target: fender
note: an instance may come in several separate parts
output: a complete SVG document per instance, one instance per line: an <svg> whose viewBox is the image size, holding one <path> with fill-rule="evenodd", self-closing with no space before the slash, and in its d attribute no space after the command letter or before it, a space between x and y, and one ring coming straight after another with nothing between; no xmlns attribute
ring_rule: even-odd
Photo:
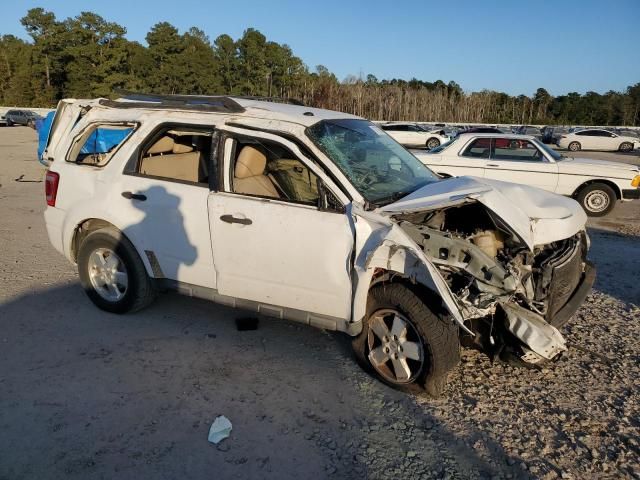
<svg viewBox="0 0 640 480"><path fill-rule="evenodd" d="M444 305L454 319L468 334L475 335L464 324L464 319L454 295L435 267L422 251L404 231L389 218L363 209L359 204L352 203L349 211L355 233L355 250L354 255L352 317L353 323L361 325L365 316L369 289L375 270L379 268L396 273L414 282L425 286L441 297Z"/></svg>

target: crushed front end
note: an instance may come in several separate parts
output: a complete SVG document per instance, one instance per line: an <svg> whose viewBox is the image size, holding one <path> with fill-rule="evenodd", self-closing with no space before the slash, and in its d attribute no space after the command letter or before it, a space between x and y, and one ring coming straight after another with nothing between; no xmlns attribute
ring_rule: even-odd
<svg viewBox="0 0 640 480"><path fill-rule="evenodd" d="M399 225L424 252L434 264L456 298L466 326L474 335L462 334L463 345L480 349L492 357L531 365L555 359L566 349L565 341L558 330L575 312L588 294L595 278L595 269L586 259L588 239L584 229L568 238L531 248L502 220L493 212L480 203L475 202L425 212L405 213L393 216Z"/></svg>

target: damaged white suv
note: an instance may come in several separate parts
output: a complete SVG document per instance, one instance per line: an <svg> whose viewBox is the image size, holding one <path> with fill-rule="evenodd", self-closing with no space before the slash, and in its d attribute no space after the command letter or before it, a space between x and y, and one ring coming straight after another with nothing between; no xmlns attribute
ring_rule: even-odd
<svg viewBox="0 0 640 480"><path fill-rule="evenodd" d="M99 308L120 314L147 306L159 291L170 290L350 334L358 359L384 381L396 387L421 386L434 396L442 392L448 372L458 363L460 346L476 347L491 356L530 365L553 360L567 348L558 328L571 317L590 291L595 271L586 259L589 242L585 230L586 215L576 201L527 186L470 177L442 180L370 121L341 113L247 98L131 95L115 100L62 100L53 121L43 159L50 164L46 177L46 224L51 244L77 265L83 289Z"/></svg>

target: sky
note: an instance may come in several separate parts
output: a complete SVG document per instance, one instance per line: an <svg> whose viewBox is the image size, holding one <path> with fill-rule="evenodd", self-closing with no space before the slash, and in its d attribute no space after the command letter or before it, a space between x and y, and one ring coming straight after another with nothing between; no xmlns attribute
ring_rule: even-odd
<svg viewBox="0 0 640 480"><path fill-rule="evenodd" d="M92 11L125 27L129 39L145 43L145 35L156 22L169 21L182 32L193 26L203 29L212 41L223 32L237 40L248 27L256 28L270 40L285 43L312 69L322 63L341 80L348 75L375 75L378 79L391 78L455 81L467 92L487 89L531 96L539 86L556 96L572 92L621 90L640 81L640 0L513 0L398 1L386 0L275 0L268 2L257 0L210 1L196 0L112 0L104 1L80 0L2 0L0 20L0 34L12 34L22 38L28 38L19 20L30 8L43 7L61 19L76 15L83 11Z"/></svg>

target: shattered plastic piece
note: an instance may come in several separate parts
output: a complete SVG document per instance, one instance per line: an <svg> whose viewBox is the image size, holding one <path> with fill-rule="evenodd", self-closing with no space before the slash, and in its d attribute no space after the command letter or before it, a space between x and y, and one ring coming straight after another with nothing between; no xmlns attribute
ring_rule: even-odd
<svg viewBox="0 0 640 480"><path fill-rule="evenodd" d="M214 444L217 444L224 439L230 436L230 433L232 429L232 425L229 419L224 416L218 416L212 424L210 428L208 437L208 441Z"/></svg>

